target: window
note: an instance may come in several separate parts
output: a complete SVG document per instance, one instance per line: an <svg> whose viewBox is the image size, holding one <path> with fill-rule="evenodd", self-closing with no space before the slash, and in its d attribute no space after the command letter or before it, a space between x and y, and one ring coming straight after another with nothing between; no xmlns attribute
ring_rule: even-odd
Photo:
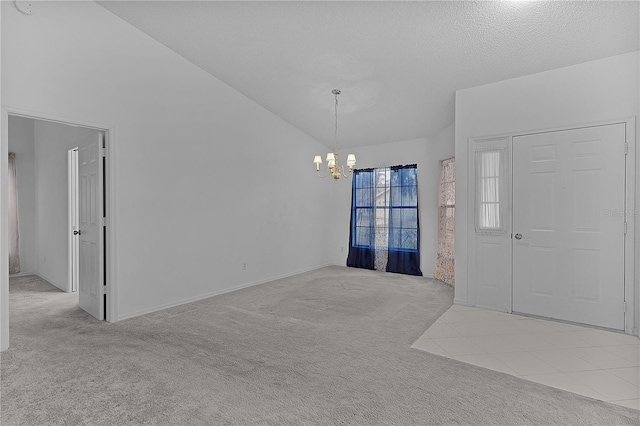
<svg viewBox="0 0 640 426"><path fill-rule="evenodd" d="M372 169L368 170L363 170L358 173L354 173L353 180L352 219L352 245L357 246L368 247L372 245L375 231L374 207L373 203L375 190L375 184Z"/></svg>
<svg viewBox="0 0 640 426"><path fill-rule="evenodd" d="M409 169L392 167L390 187L391 197L389 208L389 215L390 219L389 230L389 248L401 250L418 250L418 217L416 169Z"/></svg>
<svg viewBox="0 0 640 426"><path fill-rule="evenodd" d="M500 234L504 233L504 218L503 209L505 168L504 165L504 149L476 150L476 232L481 233L496 233Z"/></svg>
<svg viewBox="0 0 640 426"><path fill-rule="evenodd" d="M352 266L418 275L422 275L419 269L419 238L417 192L417 170L416 165L360 170L355 170L353 186L351 233L348 266ZM407 256L411 257L410 261L406 260ZM413 253L408 256L402 253Z"/></svg>

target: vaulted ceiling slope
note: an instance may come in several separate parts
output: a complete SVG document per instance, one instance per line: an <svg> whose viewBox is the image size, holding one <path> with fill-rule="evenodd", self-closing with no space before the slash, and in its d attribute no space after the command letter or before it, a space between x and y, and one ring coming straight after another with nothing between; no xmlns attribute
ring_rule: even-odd
<svg viewBox="0 0 640 426"><path fill-rule="evenodd" d="M639 1L513 1L337 2L99 1L102 6L309 135L328 146L333 146L334 101L331 89L338 87L343 91L339 98L339 145L343 148L420 138L436 134L454 121L454 95L457 90L639 50Z"/></svg>

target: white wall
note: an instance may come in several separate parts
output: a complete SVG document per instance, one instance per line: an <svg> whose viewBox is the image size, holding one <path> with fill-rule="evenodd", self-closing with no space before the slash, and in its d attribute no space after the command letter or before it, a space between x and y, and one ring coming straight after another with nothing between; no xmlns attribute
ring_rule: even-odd
<svg viewBox="0 0 640 426"><path fill-rule="evenodd" d="M8 187L8 167L5 167L4 162L0 160L0 267L0 271L8 271L8 234L4 230L8 228L8 208L5 207L8 201L8 191L3 189ZM9 300L8 287L9 280L8 273L0 273L0 351L6 350L9 346ZM8 154L8 143L4 143L8 138L8 117L3 110L0 116L0 159L7 158ZM2 65L4 62L0 53L0 105L2 105L4 100L2 79L3 79ZM3 19L2 9L0 6L0 23ZM3 40L2 32L0 27L0 46Z"/></svg>
<svg viewBox="0 0 640 426"><path fill-rule="evenodd" d="M327 249L329 240L324 231L330 207L325 203L331 186L315 177L311 162L314 152L326 150L317 142L147 36L93 2L39 2L37 14L29 16L18 13L12 2L2 2L2 105L10 111L18 110L109 128L112 139L111 161L112 216L109 223L114 233L111 286L117 300L117 310L110 320L118 320L330 263ZM247 263L247 270L241 270L242 261Z"/></svg>
<svg viewBox="0 0 640 426"><path fill-rule="evenodd" d="M467 151L469 138L489 137L494 135L523 133L546 129L576 126L605 120L624 119L639 114L639 58L638 51L577 65L458 91L456 97L455 144L457 193L456 198L456 278L455 303L474 305L474 301L469 298L474 286L474 271L467 270L467 262L475 254L471 238L469 222L472 214L472 207L468 201L470 184L468 169L469 156Z"/></svg>
<svg viewBox="0 0 640 426"><path fill-rule="evenodd" d="M35 168L34 122L30 119L19 117L10 117L8 132L9 142L8 151L16 153L16 177L18 188L19 251L21 271L19 275L31 274L36 272L36 195Z"/></svg>
<svg viewBox="0 0 640 426"><path fill-rule="evenodd" d="M434 137L376 145L360 147L352 150L346 150L340 154L340 158L346 158L347 151L355 153L358 161L357 168L367 168L384 167L405 164L417 164L418 168L419 213L421 240L421 270L424 276L433 277L437 255L438 209L438 195L439 161L454 156L454 128L453 123ZM348 254L351 194L351 179L341 179L342 183L332 184L334 193L334 208L332 224L335 225L333 236L334 241L330 248L335 264L344 265Z"/></svg>
<svg viewBox="0 0 640 426"><path fill-rule="evenodd" d="M34 125L35 154L36 164L36 197L37 213L36 217L37 273L52 284L64 291L72 291L69 284L68 267L69 262L68 249L68 239L69 235L68 222L68 150L76 145L79 140L93 136L97 137L99 131L39 120L35 120Z"/></svg>

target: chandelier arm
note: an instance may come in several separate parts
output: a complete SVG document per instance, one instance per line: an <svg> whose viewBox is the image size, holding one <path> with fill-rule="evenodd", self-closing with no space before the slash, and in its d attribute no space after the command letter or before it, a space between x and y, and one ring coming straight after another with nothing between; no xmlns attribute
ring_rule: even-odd
<svg viewBox="0 0 640 426"><path fill-rule="evenodd" d="M325 178L329 176L329 174L328 170L326 171L328 172L323 175L320 174L320 170L317 170L317 175L321 178Z"/></svg>
<svg viewBox="0 0 640 426"><path fill-rule="evenodd" d="M348 169L348 171L345 175L344 168L344 166L341 166L341 170L342 174L345 178L347 178L353 174L353 170L352 169Z"/></svg>

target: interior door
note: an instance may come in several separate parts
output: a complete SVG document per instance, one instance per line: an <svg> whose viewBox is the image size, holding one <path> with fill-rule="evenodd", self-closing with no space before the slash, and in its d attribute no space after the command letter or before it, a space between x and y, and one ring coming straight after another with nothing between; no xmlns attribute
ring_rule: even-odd
<svg viewBox="0 0 640 426"><path fill-rule="evenodd" d="M625 124L617 124L513 137L513 311L621 330L624 330L625 162Z"/></svg>
<svg viewBox="0 0 640 426"><path fill-rule="evenodd" d="M70 240L71 249L70 254L71 257L70 262L71 292L78 292L79 266L78 259L80 235L79 219L78 196L79 189L78 186L78 149L75 148L69 151L69 176L70 182L69 187L70 195L69 193L70 200L69 213L71 229L72 234Z"/></svg>
<svg viewBox="0 0 640 426"><path fill-rule="evenodd" d="M103 166L102 155L103 133L98 133L79 142L78 147L79 212L79 307L98 319L104 319L103 272L104 246L102 226L101 220L103 216Z"/></svg>

